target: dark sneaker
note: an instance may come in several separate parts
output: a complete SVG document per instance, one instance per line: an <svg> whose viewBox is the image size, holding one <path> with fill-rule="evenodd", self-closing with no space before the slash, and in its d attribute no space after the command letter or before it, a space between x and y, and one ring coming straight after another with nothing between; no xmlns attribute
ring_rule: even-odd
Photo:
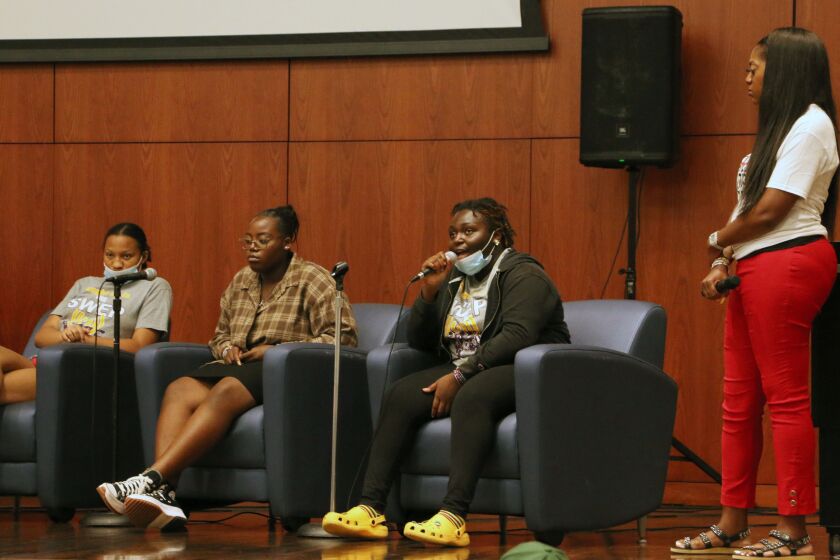
<svg viewBox="0 0 840 560"><path fill-rule="evenodd" d="M174 490L167 483L163 483L160 487L151 492L143 494L135 494L128 496L125 500L125 514L135 526L147 528L158 528L162 530L171 530L182 527L186 524L186 516L176 499Z"/></svg>
<svg viewBox="0 0 840 560"><path fill-rule="evenodd" d="M143 494L155 490L158 484L151 478L144 473L132 477L120 482L104 483L97 487L97 491L105 505L113 512L121 515L125 513L125 501L127 497L133 494Z"/></svg>

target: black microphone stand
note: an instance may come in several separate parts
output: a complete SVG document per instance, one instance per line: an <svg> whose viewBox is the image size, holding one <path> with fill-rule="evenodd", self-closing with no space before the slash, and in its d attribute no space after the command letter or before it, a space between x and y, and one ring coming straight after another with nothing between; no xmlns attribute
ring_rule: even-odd
<svg viewBox="0 0 840 560"><path fill-rule="evenodd" d="M329 511L336 511L336 480L338 413L341 330L342 305L344 284L343 283L344 277L349 270L349 265L343 261L335 265L331 274L336 284L336 295L334 307L335 312L333 378L332 413L331 448L330 483L330 500ZM314 538L338 538L338 536L325 531L320 523L307 523L298 529L296 536Z"/></svg>
<svg viewBox="0 0 840 560"><path fill-rule="evenodd" d="M111 438L111 480L116 481L118 456L117 448L118 436L118 406L119 394L118 390L120 375L120 324L121 302L121 282L113 282L113 300L114 324L113 351L113 379L111 400L112 418L111 427L112 431ZM104 527L131 527L132 525L129 519L125 516L108 511L103 513L88 513L81 521L83 526ZM93 371L93 382L96 383L96 372ZM92 403L92 413L96 408L95 403Z"/></svg>
<svg viewBox="0 0 840 560"><path fill-rule="evenodd" d="M636 266L638 208L638 185L640 177L640 169L632 164L624 169L629 173L628 180L628 208L627 267L618 271L625 277L625 285L624 298L630 300L636 300L637 279ZM691 462L718 484L722 483L721 475L705 461L675 437L672 437L672 447L682 455L670 457L670 460Z"/></svg>

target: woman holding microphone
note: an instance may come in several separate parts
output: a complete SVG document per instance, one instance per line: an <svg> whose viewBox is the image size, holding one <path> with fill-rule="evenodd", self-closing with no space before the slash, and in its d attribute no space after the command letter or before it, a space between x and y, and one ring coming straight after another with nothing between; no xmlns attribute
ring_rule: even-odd
<svg viewBox="0 0 840 560"><path fill-rule="evenodd" d="M732 554L737 557L814 556L804 517L816 511L814 469L815 435L811 419L809 389L809 342L812 322L831 290L837 271L836 256L826 237L834 217L833 204L838 160L835 111L826 49L815 33L799 28L781 28L761 39L751 52L746 79L749 94L759 109L759 128L751 154L742 160L737 179L738 202L727 224L708 237L713 267L701 283L701 294L710 300L720 299L715 284L727 276L730 260L735 259L741 282L728 299L724 345L724 399L723 403L721 519L710 530L676 542L672 552ZM748 545L748 509L755 506L756 478L763 445L762 418L765 403L770 411L778 489L778 523L764 540Z"/></svg>
<svg viewBox="0 0 840 560"><path fill-rule="evenodd" d="M513 250L514 233L504 207L491 198L464 201L454 206L448 233L449 249L457 256L454 264L441 252L426 259L421 268L434 270L424 277L420 293L411 310L408 338L411 347L447 356L447 363L411 374L390 386L385 396L379 425L374 436L360 504L345 513L329 512L323 519L324 530L340 536L376 539L388 537L384 511L386 499L408 446L421 425L434 418L452 417L451 465L448 489L439 512L427 521L406 523L404 533L407 538L438 545L467 546L469 542L465 520L483 464L492 447L497 422L515 410L513 361L518 350L537 343L568 343L570 339L558 290L534 257Z"/></svg>

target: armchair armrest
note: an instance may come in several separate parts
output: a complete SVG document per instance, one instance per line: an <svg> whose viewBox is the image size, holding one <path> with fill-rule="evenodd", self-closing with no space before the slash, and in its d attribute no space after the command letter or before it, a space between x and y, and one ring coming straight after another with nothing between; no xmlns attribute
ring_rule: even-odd
<svg viewBox="0 0 840 560"><path fill-rule="evenodd" d="M139 408L140 428L146 460L144 464L150 464L154 458L155 438L156 426L163 396L167 386L174 380L198 368L203 364L213 360L212 354L206 345L178 342L164 342L150 345L141 349L137 354L135 363L137 392Z"/></svg>
<svg viewBox="0 0 840 560"><path fill-rule="evenodd" d="M518 432L524 508L529 529L536 531L569 530L587 530L609 527L638 518L659 506L663 494L676 407L677 387L675 382L652 364L624 353L601 348L576 345L538 345L520 351L515 358L515 378Z"/></svg>
<svg viewBox="0 0 840 560"><path fill-rule="evenodd" d="M377 424L381 407L381 401L385 387L412 373L440 364L447 360L431 353L417 350L404 343L394 344L389 363L388 358L391 346L384 345L371 350L367 358L367 375L370 394L371 415L374 428Z"/></svg>
<svg viewBox="0 0 840 560"><path fill-rule="evenodd" d="M310 343L289 343L270 349L264 356L263 382L264 396L264 433L269 496L274 514L283 517L306 517L321 516L330 506L330 488L334 345ZM340 367L336 480L336 503L343 506L348 500L356 474L365 457L372 433L370 418L365 366L366 352L345 346L340 353ZM361 489L356 487L356 498Z"/></svg>
<svg viewBox="0 0 840 560"><path fill-rule="evenodd" d="M38 359L36 393L36 444L38 496L46 508L71 508L101 505L94 487L103 481L113 479L112 458L115 454L113 436L114 415L112 400L114 383L113 370L113 348L109 346L94 347L80 344L61 344L41 349ZM120 377L118 385L118 413L117 477L126 477L136 473L143 465L137 410L137 397L134 380L134 354L122 351L120 355ZM93 368L94 353L96 357L95 376Z"/></svg>

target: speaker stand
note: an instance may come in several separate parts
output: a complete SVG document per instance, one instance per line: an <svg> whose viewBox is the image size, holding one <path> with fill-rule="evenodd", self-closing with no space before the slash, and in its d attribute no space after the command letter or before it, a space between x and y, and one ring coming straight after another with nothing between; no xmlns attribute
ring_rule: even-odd
<svg viewBox="0 0 840 560"><path fill-rule="evenodd" d="M625 279L624 299L636 300L637 279L636 264L638 209L638 188L641 172L638 166L630 165L625 168L628 173L628 209L627 222L628 226L627 247L627 267L619 270ZM675 437L672 437L672 447L681 454L670 458L669 460L691 462L715 482L720 484L722 479L719 473L698 455Z"/></svg>

